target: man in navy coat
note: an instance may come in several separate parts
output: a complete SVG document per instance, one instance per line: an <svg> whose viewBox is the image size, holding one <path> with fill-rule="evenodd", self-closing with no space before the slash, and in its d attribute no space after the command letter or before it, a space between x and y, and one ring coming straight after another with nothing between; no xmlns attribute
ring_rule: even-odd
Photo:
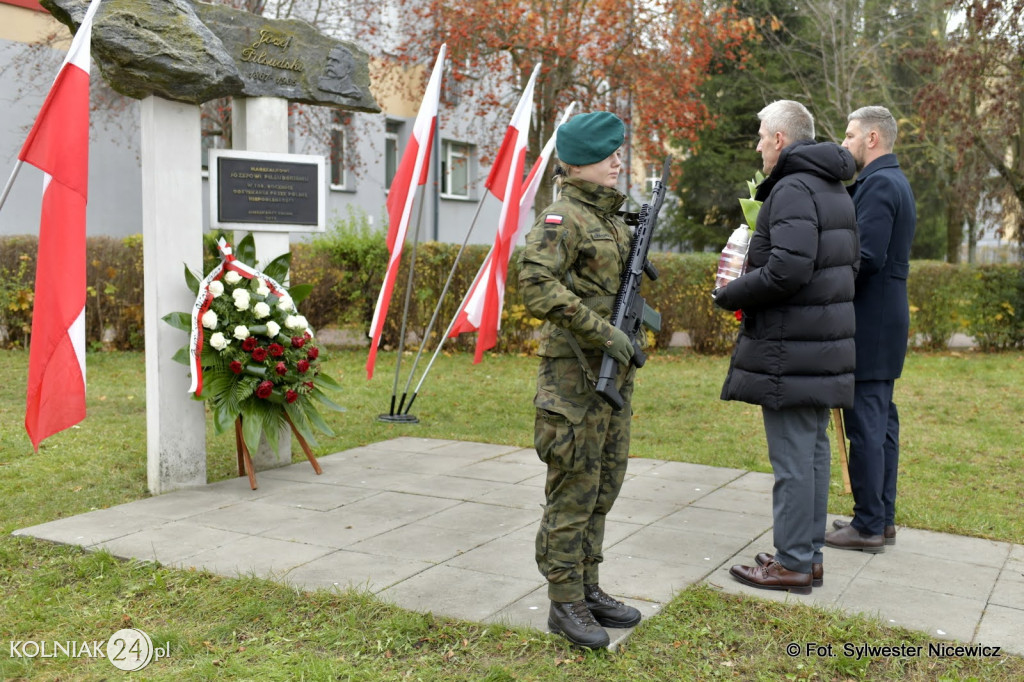
<svg viewBox="0 0 1024 682"><path fill-rule="evenodd" d="M826 535L825 542L828 547L877 553L884 551L884 546L895 544L895 504L899 450L899 416L892 399L895 380L901 376L908 342L909 312L907 289L910 250L916 226L916 211L913 193L893 151L898 125L890 112L882 106L867 106L850 113L843 146L851 152L859 172L856 182L848 188L855 204L860 242L860 268L856 281L855 307L856 315L856 358L854 408L844 410L844 420L850 442L849 472L854 501L853 521L835 520L835 530Z"/></svg>

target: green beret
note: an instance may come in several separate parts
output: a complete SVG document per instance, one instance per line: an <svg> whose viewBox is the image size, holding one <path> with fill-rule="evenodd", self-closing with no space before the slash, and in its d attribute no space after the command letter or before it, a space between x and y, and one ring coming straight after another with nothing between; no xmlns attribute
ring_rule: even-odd
<svg viewBox="0 0 1024 682"><path fill-rule="evenodd" d="M623 121L610 112L599 111L575 116L558 128L556 135L556 147L558 158L564 163L575 166L587 165L603 161L618 149L623 144L625 129Z"/></svg>

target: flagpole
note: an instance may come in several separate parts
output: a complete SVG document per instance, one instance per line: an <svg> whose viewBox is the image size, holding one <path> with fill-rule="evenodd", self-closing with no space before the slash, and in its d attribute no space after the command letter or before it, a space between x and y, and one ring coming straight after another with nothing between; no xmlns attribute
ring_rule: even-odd
<svg viewBox="0 0 1024 682"><path fill-rule="evenodd" d="M23 164L23 160L18 159L9 178L6 183L0 196L0 210L5 203L11 189L20 169Z"/></svg>
<svg viewBox="0 0 1024 682"><path fill-rule="evenodd" d="M480 279L483 272L482 267L477 273L456 313L453 317L446 330L440 339L438 345L433 354L419 381L416 386L406 410L407 414L418 394L419 390L430 371L436 359L459 317L459 314L469 297L473 289Z"/></svg>
<svg viewBox="0 0 1024 682"><path fill-rule="evenodd" d="M440 312L442 304L448 292L455 273L473 230L478 220L487 192L478 203L477 208L463 242L457 253L452 266L424 335L423 340L416 355L405 386L403 390L402 400L399 404L398 411L402 413L402 407L416 370L417 366ZM406 410L406 415L416 396L415 390ZM438 347L444 343L443 336ZM416 387L417 392L422 381Z"/></svg>
<svg viewBox="0 0 1024 682"><path fill-rule="evenodd" d="M379 421L395 421L407 423L417 423L419 419L410 415L401 413L401 406L396 413L395 405L406 333L408 316L413 286L418 243L421 229L423 208L426 199L421 192L418 210L416 229L414 236L403 310L403 315L400 327L400 332L397 350L396 366L389 414L382 414L377 417ZM401 402L404 403L404 394Z"/></svg>

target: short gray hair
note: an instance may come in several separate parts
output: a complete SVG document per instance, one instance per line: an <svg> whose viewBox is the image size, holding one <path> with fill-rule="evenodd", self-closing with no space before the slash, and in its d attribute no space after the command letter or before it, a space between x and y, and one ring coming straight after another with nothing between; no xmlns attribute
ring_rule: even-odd
<svg viewBox="0 0 1024 682"><path fill-rule="evenodd" d="M798 102L790 100L778 100L764 107L758 114L758 119L763 122L770 134L781 132L792 142L807 140L814 140L815 134L813 117L806 107Z"/></svg>
<svg viewBox="0 0 1024 682"><path fill-rule="evenodd" d="M897 123L894 117L888 109L882 106L866 106L849 113L848 121L858 121L864 131L876 130L879 134L883 146L890 151L894 148L897 137Z"/></svg>

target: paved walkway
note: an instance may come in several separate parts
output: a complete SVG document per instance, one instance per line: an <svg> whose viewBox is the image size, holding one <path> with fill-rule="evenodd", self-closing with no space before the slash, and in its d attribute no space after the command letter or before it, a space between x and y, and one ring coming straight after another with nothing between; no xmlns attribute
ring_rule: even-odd
<svg viewBox="0 0 1024 682"><path fill-rule="evenodd" d="M245 477L167 494L19 530L14 533L94 549L105 548L116 556L208 570L221 575L258 575L304 588L356 587L408 609L485 622L497 622L546 629L546 587L534 564L534 538L543 500L544 469L532 449L467 442L404 437L321 457L323 475L316 476L307 462L258 473L258 490L251 490ZM702 581L732 593L833 607L880 617L884 622L926 632L933 638L1004 647L1002 651L1024 653L1024 545L900 528L896 545L877 555L825 549L825 583L808 597L741 586L727 574L732 563L751 563L756 551L771 551L771 474L648 459L632 459L621 495L608 519L602 587L652 616L681 589ZM612 631L612 648L629 632Z"/></svg>

